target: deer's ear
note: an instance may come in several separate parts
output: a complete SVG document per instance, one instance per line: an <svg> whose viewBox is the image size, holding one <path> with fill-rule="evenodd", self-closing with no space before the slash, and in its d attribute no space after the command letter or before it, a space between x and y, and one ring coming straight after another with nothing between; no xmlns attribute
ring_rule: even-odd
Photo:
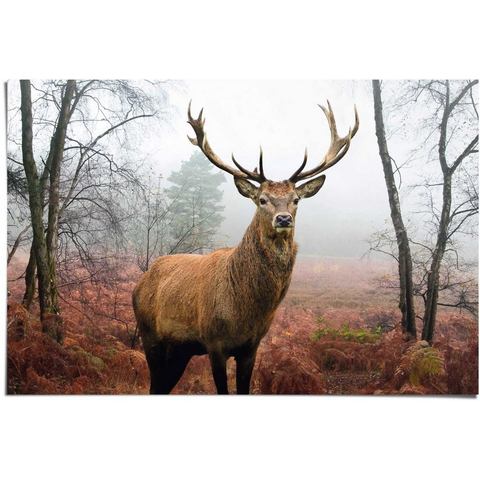
<svg viewBox="0 0 480 480"><path fill-rule="evenodd" d="M316 194L324 184L326 178L325 174L319 177L309 181L303 184L296 188L297 195L301 198L307 198L312 196Z"/></svg>
<svg viewBox="0 0 480 480"><path fill-rule="evenodd" d="M236 187L240 194L255 201L257 197L258 187L257 187L248 181L244 179L235 177L234 180Z"/></svg>

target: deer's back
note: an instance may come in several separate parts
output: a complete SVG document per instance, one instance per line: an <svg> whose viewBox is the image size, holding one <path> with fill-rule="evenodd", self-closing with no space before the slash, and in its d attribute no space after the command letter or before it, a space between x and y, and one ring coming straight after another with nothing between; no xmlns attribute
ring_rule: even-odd
<svg viewBox="0 0 480 480"><path fill-rule="evenodd" d="M232 249L221 249L207 255L183 254L171 255L158 258L152 265L148 271L143 274L133 293L133 301L135 313L144 344L154 344L161 340L169 340L179 342L195 342L201 340L207 317L212 317L215 306L215 297L218 293L218 285L224 283L219 280L225 270L224 265Z"/></svg>

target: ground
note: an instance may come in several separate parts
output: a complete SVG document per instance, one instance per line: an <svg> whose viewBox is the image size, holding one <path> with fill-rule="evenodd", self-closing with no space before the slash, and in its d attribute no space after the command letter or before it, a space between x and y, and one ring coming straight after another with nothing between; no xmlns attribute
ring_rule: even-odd
<svg viewBox="0 0 480 480"><path fill-rule="evenodd" d="M478 389L478 321L467 312L449 309L440 310L435 340L433 347L414 341L406 342L399 329L399 315L394 291L380 288L378 280L395 272L391 265L380 261L334 258L300 257L295 268L290 290L277 313L271 329L260 345L252 381L252 394L395 394L399 393L420 394L476 394ZM139 342L132 348L135 325L130 302L131 292L141 272L135 266L123 265L107 272L105 280L96 283L73 281L62 287L62 314L66 329L65 341L61 346L41 332L37 309L28 312L20 305L23 291L23 279L16 280L24 271L24 261L21 257L12 262L9 268L8 353L8 392L23 394L144 394L148 392L149 380L148 368ZM213 394L215 389L207 357L195 357L172 393L179 394ZM234 361L229 359L228 367L230 390L234 392ZM74 278L84 278L78 268Z"/></svg>

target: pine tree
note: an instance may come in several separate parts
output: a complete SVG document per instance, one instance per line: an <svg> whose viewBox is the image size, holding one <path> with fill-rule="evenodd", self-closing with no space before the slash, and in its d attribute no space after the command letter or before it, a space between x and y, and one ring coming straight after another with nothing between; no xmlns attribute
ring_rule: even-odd
<svg viewBox="0 0 480 480"><path fill-rule="evenodd" d="M214 170L213 166L201 152L195 152L188 161L183 161L180 170L172 173L168 179L172 186L165 190L171 205L171 238L170 253L202 253L206 250L214 249L215 237L218 229L224 217L220 213L224 208L220 203L224 193L218 188L225 180L223 174Z"/></svg>

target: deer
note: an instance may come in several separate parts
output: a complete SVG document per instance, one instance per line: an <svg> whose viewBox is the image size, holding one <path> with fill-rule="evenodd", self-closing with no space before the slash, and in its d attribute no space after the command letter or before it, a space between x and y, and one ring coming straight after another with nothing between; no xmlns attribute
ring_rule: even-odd
<svg viewBox="0 0 480 480"><path fill-rule="evenodd" d="M297 253L297 246L294 240L295 219L299 202L318 193L325 181L325 175L319 175L342 159L349 149L351 141L359 127L358 112L354 105L355 123L344 138L338 135L334 113L328 101L326 107L319 105L326 117L330 131L330 146L323 159L313 168L305 170L308 155L306 149L302 163L287 180L275 181L266 178L263 166L263 153L261 147L258 167L250 171L238 163L232 153L233 166L223 161L212 149L204 129L203 107L196 119L191 114L191 100L188 109L188 123L193 129L196 137L188 137L191 143L200 149L211 163L232 176L238 192L255 203L256 211L239 244L233 248L222 248L207 254L175 254L158 257L141 277L132 294L133 307L150 374L150 394L169 394L182 376L193 355L208 355L215 385L218 394L228 394L226 362L233 356L236 364L236 394L249 394L252 374L259 344L268 331L278 308L288 290Z"/></svg>

